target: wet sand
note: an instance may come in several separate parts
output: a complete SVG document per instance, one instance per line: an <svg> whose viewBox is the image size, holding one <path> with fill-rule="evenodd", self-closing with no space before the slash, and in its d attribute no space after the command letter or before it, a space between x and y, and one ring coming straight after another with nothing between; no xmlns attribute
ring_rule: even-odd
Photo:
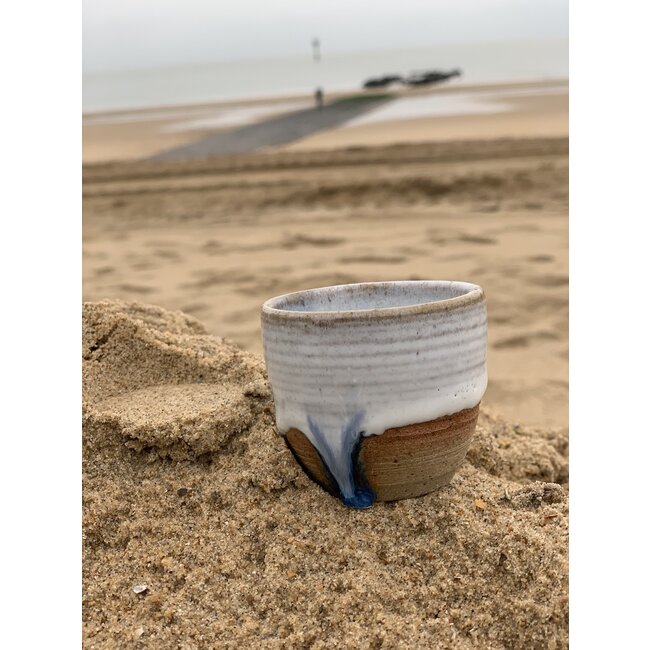
<svg viewBox="0 0 650 650"><path fill-rule="evenodd" d="M226 154L254 152L268 147L280 147L309 137L318 132L327 132L356 117L381 105L391 99L389 95L365 95L357 97L340 99L318 108L312 107L284 114L234 129L213 134L191 143L155 154L151 160L188 160Z"/></svg>
<svg viewBox="0 0 650 650"><path fill-rule="evenodd" d="M213 140L220 146L211 153L245 151L287 143L297 150L328 149L343 147L479 138L551 136L566 136L568 132L568 85L562 79L549 81L472 85L455 82L432 88L408 88L392 87L386 91L396 98L394 105L399 108L401 100L418 99L431 100L432 117L424 116L414 119L407 114L387 122L363 126L342 126L336 130L326 114L317 115L311 110L300 120L302 128L294 121L281 119L290 112L303 111L313 106L313 96L298 96L94 113L84 116L83 135L83 158L85 162L101 162L152 157L175 148L187 147L190 155L205 155L206 144ZM356 93L327 93L326 104L333 104ZM233 138L233 131L243 130L247 139ZM451 115L438 115L442 107L450 107ZM325 133L309 135L323 128L329 128ZM268 129L262 125L267 120L271 122ZM328 111L334 118L337 111Z"/></svg>
<svg viewBox="0 0 650 650"><path fill-rule="evenodd" d="M498 137L518 138L523 137L568 137L568 94L558 93L534 95L506 95L503 99L509 109L497 112L454 115L447 115L391 120L359 125L346 125L322 134L315 134L288 145L287 150L298 151L326 150L358 146L379 146L430 141L448 141L464 139L490 139ZM492 98L500 99L497 92Z"/></svg>

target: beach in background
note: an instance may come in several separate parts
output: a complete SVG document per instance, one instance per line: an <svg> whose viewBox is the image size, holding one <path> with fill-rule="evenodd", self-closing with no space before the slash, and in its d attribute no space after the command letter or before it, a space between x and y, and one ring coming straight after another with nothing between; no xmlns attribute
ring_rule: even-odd
<svg viewBox="0 0 650 650"><path fill-rule="evenodd" d="M308 110L314 105L314 88L323 87L327 104L349 97L376 93L361 90L364 80L389 73L403 75L433 67L444 70L461 69L461 77L434 87L405 87L397 83L378 91L395 99L339 125L289 143L294 150L310 150L442 140L508 137L554 137L568 134L567 39L545 39L393 50L329 54L317 62L308 57L251 61L236 61L192 66L91 73L84 74L83 162L100 162L148 157L202 140L211 134L230 132L280 116Z"/></svg>
<svg viewBox="0 0 650 650"><path fill-rule="evenodd" d="M565 79L469 85L454 82L431 89L392 88L387 91L391 99L338 126L313 133L286 144L291 150L318 150L448 140L512 137L555 137L568 135L568 83ZM200 142L214 134L233 133L247 126L309 110L313 107L313 96L293 95L266 99L261 98L217 103L114 111L85 115L83 123L83 160L89 163L148 158L178 147ZM350 97L367 97L373 93L339 93L328 93L328 102L335 102Z"/></svg>
<svg viewBox="0 0 650 650"><path fill-rule="evenodd" d="M264 299L286 292L331 284L394 279L457 279L475 282L486 288L489 313L489 388L485 400L516 422L565 426L568 417L568 144L565 137L449 141L323 151L281 151L180 162L127 162L87 166L84 179L84 299L117 298L142 301L184 311L201 319L214 334L228 337L248 350L261 351L259 308Z"/></svg>

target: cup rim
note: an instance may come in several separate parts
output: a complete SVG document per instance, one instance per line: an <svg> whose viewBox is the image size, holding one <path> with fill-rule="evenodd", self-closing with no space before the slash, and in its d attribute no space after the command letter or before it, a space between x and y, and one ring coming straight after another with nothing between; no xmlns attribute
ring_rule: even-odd
<svg viewBox="0 0 650 650"><path fill-rule="evenodd" d="M355 283L325 286L283 294L266 300L262 306L262 315L266 317L274 317L280 319L336 320L365 318L372 317L377 318L428 314L438 312L443 312L479 303L484 300L485 296L483 289L478 285L462 281L438 280L399 280L397 281L386 281ZM448 288L452 287L466 289L465 293L455 297L422 303L417 303L391 307L382 307L348 310L300 310L279 308L275 306L282 301L295 300L303 295L319 291L331 289L342 290L363 287L378 287L388 285L425 285L433 287L444 285Z"/></svg>

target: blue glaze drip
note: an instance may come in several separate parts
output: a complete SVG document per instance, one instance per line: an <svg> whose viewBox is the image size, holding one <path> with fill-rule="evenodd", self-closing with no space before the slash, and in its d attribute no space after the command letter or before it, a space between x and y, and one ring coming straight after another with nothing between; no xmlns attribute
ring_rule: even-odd
<svg viewBox="0 0 650 650"><path fill-rule="evenodd" d="M338 488L341 501L348 507L363 509L369 507L377 500L374 492L366 482L358 460L362 435L361 425L365 416L363 410L352 415L342 431L342 448L339 453L329 445L327 437L313 418L308 416L308 423L315 445L332 480ZM345 480L336 480L336 475Z"/></svg>
<svg viewBox="0 0 650 650"><path fill-rule="evenodd" d="M376 494L370 487L356 487L354 495L350 498L341 496L342 503L350 508L363 509L368 508L373 505L376 499Z"/></svg>

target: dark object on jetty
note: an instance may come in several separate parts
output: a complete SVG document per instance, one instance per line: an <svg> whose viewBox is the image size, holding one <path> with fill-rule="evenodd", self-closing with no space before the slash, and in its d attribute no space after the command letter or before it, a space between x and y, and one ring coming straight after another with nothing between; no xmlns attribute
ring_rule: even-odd
<svg viewBox="0 0 650 650"><path fill-rule="evenodd" d="M444 82L451 78L461 76L461 69L456 69L448 72L444 72L436 70L413 73L403 81L408 85L413 86L418 86L427 85Z"/></svg>
<svg viewBox="0 0 650 650"><path fill-rule="evenodd" d="M410 86L421 86L440 83L452 78L461 76L461 69L455 69L448 72L436 70L417 72L413 73L405 78L399 75L386 75L371 78L365 81L363 85L363 89L383 88L395 83L399 83Z"/></svg>
<svg viewBox="0 0 650 650"><path fill-rule="evenodd" d="M315 103L317 108L320 109L323 107L324 100L324 96L323 91L321 87L318 87L315 91Z"/></svg>
<svg viewBox="0 0 650 650"><path fill-rule="evenodd" d="M381 88L386 87L394 83L403 83L403 78L398 75L384 75L384 76L373 78L368 79L362 86L366 89L377 88Z"/></svg>

